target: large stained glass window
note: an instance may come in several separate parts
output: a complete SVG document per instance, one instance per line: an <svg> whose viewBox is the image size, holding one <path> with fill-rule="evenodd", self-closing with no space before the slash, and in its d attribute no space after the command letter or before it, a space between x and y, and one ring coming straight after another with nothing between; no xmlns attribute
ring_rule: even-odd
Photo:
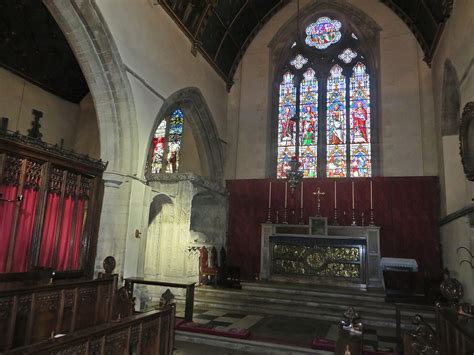
<svg viewBox="0 0 474 355"><path fill-rule="evenodd" d="M279 83L277 177L285 178L289 163L296 152L296 138L299 144L299 158L304 177L330 177L334 178L353 177L370 177L373 173L373 142L371 129L373 106L371 98L371 82L373 74L369 70L368 53L352 25L332 17L322 16L306 28L306 46L302 48L294 43L288 46L289 54L283 75L278 78Z"/></svg>
<svg viewBox="0 0 474 355"><path fill-rule="evenodd" d="M176 109L172 114L161 122L155 132L152 142L151 156L150 169L151 173L170 173L177 172L179 168L179 163L183 132L184 114L180 109Z"/></svg>

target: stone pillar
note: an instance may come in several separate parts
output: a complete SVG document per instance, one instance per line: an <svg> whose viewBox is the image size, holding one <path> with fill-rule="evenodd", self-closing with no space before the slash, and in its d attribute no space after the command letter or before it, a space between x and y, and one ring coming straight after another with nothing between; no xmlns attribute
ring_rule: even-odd
<svg viewBox="0 0 474 355"><path fill-rule="evenodd" d="M223 187L193 174L154 174L148 179L155 195L151 206L145 258L145 276L172 281L198 281L198 257L197 248L203 245L210 247L215 246L218 250L225 245L227 220L227 193Z"/></svg>
<svg viewBox="0 0 474 355"><path fill-rule="evenodd" d="M143 263L140 264L141 255L139 251L144 249L143 245L146 241L147 221L149 205L149 196L151 189L143 182L132 177L106 172L104 175L104 195L95 264L95 272L102 271L102 262L104 258L110 255L116 259L117 265L115 272L122 276L140 276L143 269ZM140 238L135 237L135 230L141 232Z"/></svg>

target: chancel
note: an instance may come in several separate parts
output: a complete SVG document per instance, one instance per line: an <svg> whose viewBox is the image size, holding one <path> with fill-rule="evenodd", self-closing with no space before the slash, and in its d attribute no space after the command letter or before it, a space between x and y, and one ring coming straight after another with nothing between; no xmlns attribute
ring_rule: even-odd
<svg viewBox="0 0 474 355"><path fill-rule="evenodd" d="M473 354L474 252L474 46L469 35L474 29L474 2L470 0L38 0L0 0L0 354L172 354L226 354L232 352L284 354L368 354Z"/></svg>

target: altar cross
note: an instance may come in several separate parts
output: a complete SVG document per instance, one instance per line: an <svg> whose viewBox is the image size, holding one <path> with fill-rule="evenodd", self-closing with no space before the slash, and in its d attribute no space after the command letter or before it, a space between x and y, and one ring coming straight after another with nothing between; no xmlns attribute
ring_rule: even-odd
<svg viewBox="0 0 474 355"><path fill-rule="evenodd" d="M317 192L313 192L313 195L315 195L317 199L317 212L316 216L321 216L320 211L320 196L324 196L325 194L325 192L321 192L320 187L318 187L316 191Z"/></svg>

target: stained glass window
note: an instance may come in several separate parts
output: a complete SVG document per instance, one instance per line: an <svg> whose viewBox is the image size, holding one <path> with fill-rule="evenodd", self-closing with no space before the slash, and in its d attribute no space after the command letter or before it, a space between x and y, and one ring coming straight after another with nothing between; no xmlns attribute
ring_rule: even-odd
<svg viewBox="0 0 474 355"><path fill-rule="evenodd" d="M357 57L357 52L356 52L349 48L346 48L345 50L338 55L338 58L342 60L343 62L347 64L351 62L353 59Z"/></svg>
<svg viewBox="0 0 474 355"><path fill-rule="evenodd" d="M179 163L183 132L184 114L180 109L177 109L168 117L161 122L155 132L152 142L152 153L150 167L151 173L168 173L177 172L179 168Z"/></svg>
<svg viewBox="0 0 474 355"><path fill-rule="evenodd" d="M318 49L325 49L331 45L336 43L340 40L342 35L340 31L342 25L339 21L330 19L329 17L320 17L315 23L311 23L306 29L306 37L305 42L308 46L317 48Z"/></svg>
<svg viewBox="0 0 474 355"><path fill-rule="evenodd" d="M342 68L337 64L330 69L330 75L327 80L327 102L326 106L327 114L327 166L327 173L328 177L346 177L346 172L345 166L346 158L345 150L346 136L346 79L342 72Z"/></svg>
<svg viewBox="0 0 474 355"><path fill-rule="evenodd" d="M371 164L370 139L370 87L369 74L366 73L366 66L359 61L354 67L350 80L350 131L351 177L366 177L371 176Z"/></svg>
<svg viewBox="0 0 474 355"><path fill-rule="evenodd" d="M300 84L300 138L301 164L303 169L304 177L317 177L317 150L318 128L319 121L318 116L318 83L315 71L310 67L303 75L303 79Z"/></svg>
<svg viewBox="0 0 474 355"><path fill-rule="evenodd" d="M306 28L306 44L310 47L300 48L294 42L292 47L287 49L291 54L285 66L284 74L277 79L279 84L277 174L277 178L285 178L290 160L296 153L296 138L299 145L299 158L304 177L316 177L320 176L333 178L350 177L369 177L373 175L374 166L371 125L373 108L370 95L371 91L370 83L373 79L367 54L368 50L356 35L354 26L347 22L342 23L336 18L322 16Z"/></svg>
<svg viewBox="0 0 474 355"><path fill-rule="evenodd" d="M294 83L294 75L288 72L283 75L283 80L280 84L279 97L278 137L278 163L277 176L281 178L286 176L286 170L289 168L288 163L295 153L295 147L296 129L294 120L296 112L296 93L297 89Z"/></svg>

